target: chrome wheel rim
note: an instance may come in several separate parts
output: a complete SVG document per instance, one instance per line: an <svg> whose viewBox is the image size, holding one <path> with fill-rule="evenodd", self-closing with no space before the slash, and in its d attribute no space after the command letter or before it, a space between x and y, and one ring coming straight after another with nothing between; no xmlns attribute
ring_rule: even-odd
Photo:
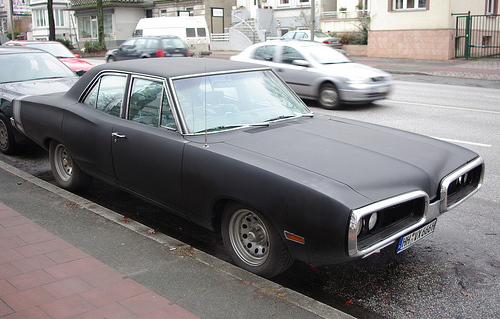
<svg viewBox="0 0 500 319"><path fill-rule="evenodd" d="M256 214L249 210L245 209L240 209L233 214L229 223L229 236L231 244L235 252L242 261L251 266L258 266L263 264L267 259L269 255L269 234L265 225L261 219Z"/></svg>
<svg viewBox="0 0 500 319"><path fill-rule="evenodd" d="M58 144L54 152L54 160L55 168L59 177L64 181L68 181L72 178L73 166L72 159L70 154L66 147L65 148L62 144Z"/></svg>
<svg viewBox="0 0 500 319"><path fill-rule="evenodd" d="M8 145L8 132L7 127L3 120L0 120L0 148L3 149L7 149Z"/></svg>
<svg viewBox="0 0 500 319"><path fill-rule="evenodd" d="M323 90L322 90L320 94L320 100L321 104L330 107L336 106L338 103L339 97L338 99L338 94L336 90L332 88L327 88Z"/></svg>

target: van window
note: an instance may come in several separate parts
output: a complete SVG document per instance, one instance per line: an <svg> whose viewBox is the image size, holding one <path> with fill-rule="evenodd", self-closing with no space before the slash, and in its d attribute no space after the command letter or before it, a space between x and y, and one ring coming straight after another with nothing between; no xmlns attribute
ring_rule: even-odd
<svg viewBox="0 0 500 319"><path fill-rule="evenodd" d="M195 28L186 28L186 36L189 37L196 37Z"/></svg>
<svg viewBox="0 0 500 319"><path fill-rule="evenodd" d="M198 37L206 37L206 29L204 28L197 28Z"/></svg>

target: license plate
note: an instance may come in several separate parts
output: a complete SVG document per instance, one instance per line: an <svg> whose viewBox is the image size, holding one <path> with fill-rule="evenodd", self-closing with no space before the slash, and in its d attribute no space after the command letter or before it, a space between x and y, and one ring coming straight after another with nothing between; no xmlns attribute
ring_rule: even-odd
<svg viewBox="0 0 500 319"><path fill-rule="evenodd" d="M398 244L397 251L398 253L408 248L414 244L418 241L433 233L435 229L435 227L437 220L435 219L430 223L401 238L400 239Z"/></svg>

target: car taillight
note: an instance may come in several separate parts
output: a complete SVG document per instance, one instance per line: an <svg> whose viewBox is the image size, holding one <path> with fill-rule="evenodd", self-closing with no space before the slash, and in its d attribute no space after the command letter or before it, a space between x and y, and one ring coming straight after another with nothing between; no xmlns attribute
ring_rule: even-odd
<svg viewBox="0 0 500 319"><path fill-rule="evenodd" d="M186 51L186 55L187 57L191 57L192 55L190 51L189 50L188 48Z"/></svg>
<svg viewBox="0 0 500 319"><path fill-rule="evenodd" d="M329 42L326 40L323 41L324 44L328 44Z"/></svg>
<svg viewBox="0 0 500 319"><path fill-rule="evenodd" d="M156 53L156 57L163 57L165 56L163 50L157 50Z"/></svg>
<svg viewBox="0 0 500 319"><path fill-rule="evenodd" d="M338 43L342 43L342 39L341 41L340 39Z"/></svg>

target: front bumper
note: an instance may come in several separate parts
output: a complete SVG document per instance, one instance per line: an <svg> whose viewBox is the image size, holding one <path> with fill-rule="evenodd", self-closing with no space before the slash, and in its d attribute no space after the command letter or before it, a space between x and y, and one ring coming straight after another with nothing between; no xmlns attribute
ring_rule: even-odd
<svg viewBox="0 0 500 319"><path fill-rule="evenodd" d="M382 249L395 243L398 239L407 234L430 222L449 210L457 206L477 192L482 185L484 174L484 161L480 157L456 170L447 176L441 181L439 197L436 201L430 202L429 197L424 191L416 191L404 194L375 203L352 211L350 219L348 234L348 255L351 257L365 257L378 252ZM413 207L419 207L414 214L412 213L398 221L399 227L392 225L383 229L372 237L378 239L375 241L368 241L364 246L358 237L358 227L362 219L374 213L383 214L385 211L412 201L418 204Z"/></svg>

